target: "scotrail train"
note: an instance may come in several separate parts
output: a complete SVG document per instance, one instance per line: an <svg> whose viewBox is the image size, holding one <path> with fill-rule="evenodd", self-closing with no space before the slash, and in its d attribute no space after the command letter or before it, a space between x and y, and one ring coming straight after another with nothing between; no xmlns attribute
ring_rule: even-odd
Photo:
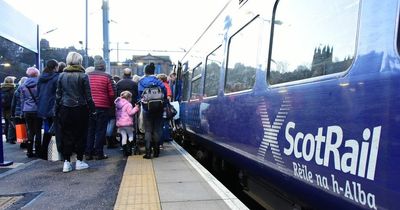
<svg viewBox="0 0 400 210"><path fill-rule="evenodd" d="M222 168L229 164L233 169L226 173L237 177L244 191L268 208L285 209L400 209L400 113L399 0L378 1L372 0L295 0L231 0L224 5L221 11L182 59L179 74L183 82L183 95L180 105L180 116L185 135L198 146L200 155L205 147L214 159L214 164Z"/></svg>

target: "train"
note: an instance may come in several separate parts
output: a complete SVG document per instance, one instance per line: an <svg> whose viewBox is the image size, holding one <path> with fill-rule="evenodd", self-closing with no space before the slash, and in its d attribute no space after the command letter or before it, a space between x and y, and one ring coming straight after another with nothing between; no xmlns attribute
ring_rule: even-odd
<svg viewBox="0 0 400 210"><path fill-rule="evenodd" d="M399 209L400 187L400 49L399 26L400 2L396 0L377 1L371 0L340 0L332 1L310 0L228 0L219 12L191 47L179 61L177 70L178 78L182 82L180 108L181 141L189 142L197 148L197 158L211 157L214 168L222 170L228 167L224 175L235 177L244 192L268 209Z"/></svg>

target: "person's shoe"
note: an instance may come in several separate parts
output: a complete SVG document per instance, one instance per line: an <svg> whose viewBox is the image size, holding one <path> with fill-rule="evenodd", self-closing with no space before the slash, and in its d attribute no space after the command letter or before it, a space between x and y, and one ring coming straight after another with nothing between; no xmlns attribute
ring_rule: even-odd
<svg viewBox="0 0 400 210"><path fill-rule="evenodd" d="M75 166L76 170L81 170L89 168L89 165L86 163L82 161L78 160L76 162L76 168Z"/></svg>
<svg viewBox="0 0 400 210"><path fill-rule="evenodd" d="M85 159L88 160L93 160L93 156L91 155L85 155Z"/></svg>
<svg viewBox="0 0 400 210"><path fill-rule="evenodd" d="M109 156L102 154L104 155L99 155L95 156L96 161L97 160L101 160L109 158L107 157Z"/></svg>
<svg viewBox="0 0 400 210"><path fill-rule="evenodd" d="M63 172L66 173L72 171L72 166L70 162L69 161L65 161L63 167Z"/></svg>
<svg viewBox="0 0 400 210"><path fill-rule="evenodd" d="M151 159L151 156L146 154L142 157L145 159Z"/></svg>
<svg viewBox="0 0 400 210"><path fill-rule="evenodd" d="M34 158L35 156L36 155L32 153L28 153L26 154L28 158Z"/></svg>

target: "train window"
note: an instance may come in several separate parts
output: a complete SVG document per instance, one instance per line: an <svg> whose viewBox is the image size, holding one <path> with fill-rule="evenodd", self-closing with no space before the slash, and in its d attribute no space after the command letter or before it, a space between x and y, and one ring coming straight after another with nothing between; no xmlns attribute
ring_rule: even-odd
<svg viewBox="0 0 400 210"><path fill-rule="evenodd" d="M223 58L223 49L220 44L220 46L207 56L206 62L205 77L205 83L204 87L205 97L213 96L217 95L218 91L220 74L221 65Z"/></svg>
<svg viewBox="0 0 400 210"><path fill-rule="evenodd" d="M226 77L225 88L224 86L225 93L229 93L234 92L251 89L253 86L255 81L257 58L257 54L259 43L259 33L254 33L259 31L259 26L254 19L253 21L248 24L235 34L231 38L229 42L228 55Z"/></svg>
<svg viewBox="0 0 400 210"><path fill-rule="evenodd" d="M316 77L345 71L349 68L353 61L355 52L356 38L356 33L358 20L359 0L343 0L331 1L311 0L289 1L284 0L278 3L275 14L273 41L271 57L271 66L269 74L269 84L276 84Z"/></svg>
<svg viewBox="0 0 400 210"><path fill-rule="evenodd" d="M201 71L201 64L198 65L198 66L193 69L193 75L191 87L191 95L190 99L199 99L202 94L201 91L201 76L202 78Z"/></svg>
<svg viewBox="0 0 400 210"><path fill-rule="evenodd" d="M183 83L182 100L184 101L188 101L189 99L190 91L189 93L190 87L191 73L188 71L187 71L182 75Z"/></svg>

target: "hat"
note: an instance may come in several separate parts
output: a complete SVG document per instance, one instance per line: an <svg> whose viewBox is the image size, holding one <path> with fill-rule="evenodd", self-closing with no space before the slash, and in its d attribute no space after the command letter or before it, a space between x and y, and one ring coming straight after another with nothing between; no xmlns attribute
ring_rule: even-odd
<svg viewBox="0 0 400 210"><path fill-rule="evenodd" d="M105 71L106 67L106 64L102 57L100 55L96 55L94 58L94 64L95 70L98 70Z"/></svg>

